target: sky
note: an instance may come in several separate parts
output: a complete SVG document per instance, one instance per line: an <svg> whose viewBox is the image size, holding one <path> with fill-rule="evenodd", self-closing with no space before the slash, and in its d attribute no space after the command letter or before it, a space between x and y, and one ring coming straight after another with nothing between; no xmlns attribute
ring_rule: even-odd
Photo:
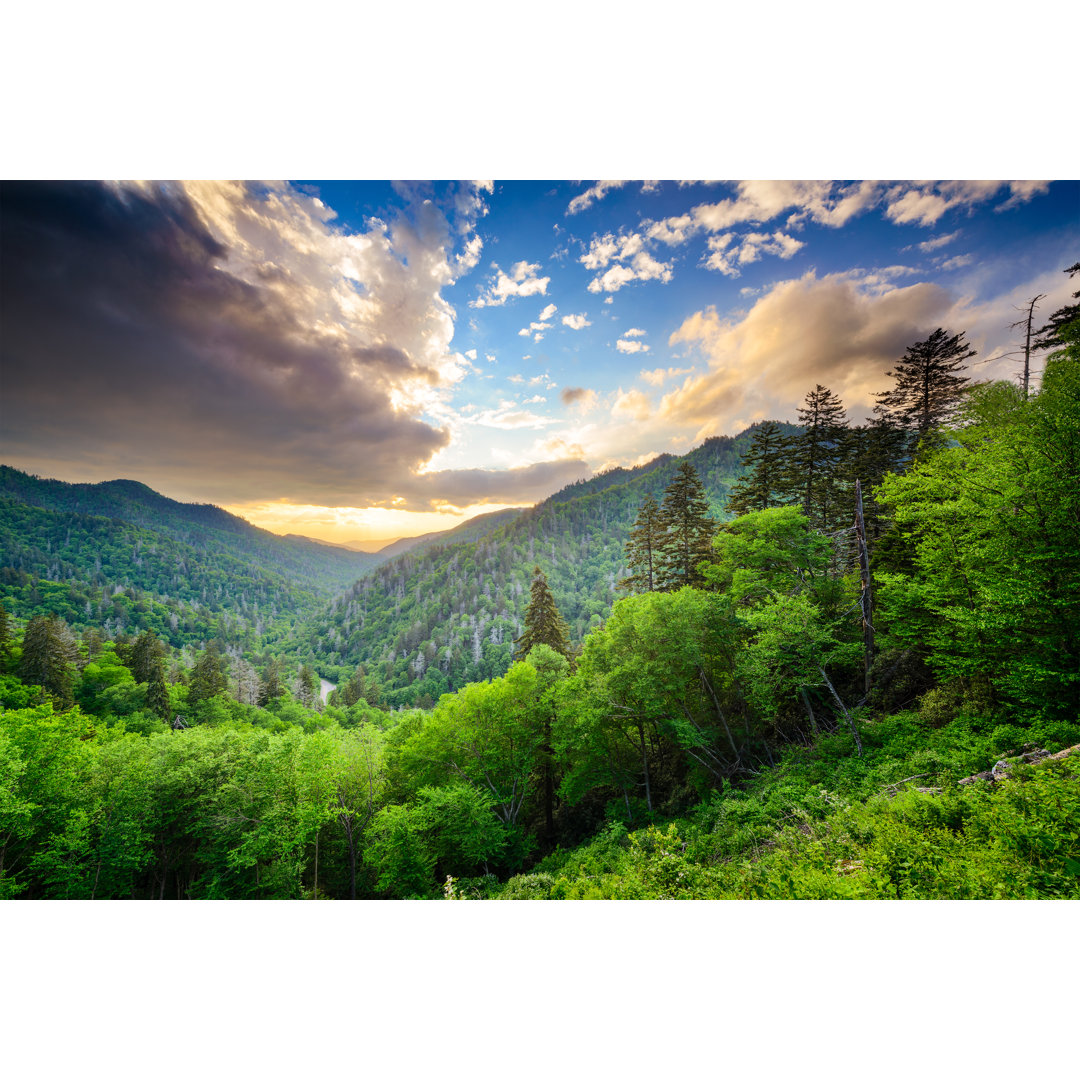
<svg viewBox="0 0 1080 1080"><path fill-rule="evenodd" d="M1065 304L1075 287L1062 271L1080 257L1080 183L1073 181L582 181L358 182L299 179L273 182L9 182L0 189L2 336L0 462L68 482L134 478L175 499L216 503L262 527L340 542L397 537L451 527L476 513L533 502L604 467L641 463L662 452L684 453L712 435L733 435L762 419L794 420L806 393L821 383L841 396L853 423L865 419L903 351L938 327L964 332L978 354L975 378L1015 377L1021 307L1041 293L1036 319Z"/></svg>

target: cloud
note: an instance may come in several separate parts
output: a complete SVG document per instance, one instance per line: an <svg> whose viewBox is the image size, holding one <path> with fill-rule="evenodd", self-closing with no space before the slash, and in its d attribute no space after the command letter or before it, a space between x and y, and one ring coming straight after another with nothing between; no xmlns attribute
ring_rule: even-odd
<svg viewBox="0 0 1080 1080"><path fill-rule="evenodd" d="M547 305L540 314L539 319L542 323L549 319L557 312L557 307L553 302L552 304Z"/></svg>
<svg viewBox="0 0 1080 1080"><path fill-rule="evenodd" d="M584 313L580 314L572 314L563 316L562 321L563 324L573 330L579 330L585 327L592 325Z"/></svg>
<svg viewBox="0 0 1080 1080"><path fill-rule="evenodd" d="M639 422L647 420L650 416L652 411L651 405L648 399L641 391L633 389L625 393L620 389L611 410L612 416L616 418L626 418Z"/></svg>
<svg viewBox="0 0 1080 1080"><path fill-rule="evenodd" d="M1049 181L943 181L934 183L899 184L889 189L887 196L886 217L897 224L933 225L948 211L959 208L968 208L997 197L1003 189L1008 189L1011 197L996 208L998 212L1010 209L1048 191Z"/></svg>
<svg viewBox="0 0 1080 1080"><path fill-rule="evenodd" d="M676 378L681 375L689 374L693 369L691 368L678 368L671 367L667 368L659 368L651 370L643 370L639 372L639 377L648 384L655 387L659 387L668 379Z"/></svg>
<svg viewBox="0 0 1080 1080"><path fill-rule="evenodd" d="M592 471L579 454L502 470L466 469L431 472L415 477L405 492L405 501L401 509L418 509L446 505L463 508L481 503L497 503L519 505L537 503L567 485L592 475Z"/></svg>
<svg viewBox="0 0 1080 1080"><path fill-rule="evenodd" d="M704 261L704 265L732 277L738 277L741 273L739 266L757 261L762 254L775 255L785 260L790 259L803 247L804 243L778 230L771 234L759 233L749 233L740 238L734 247L730 246L735 238L732 232L708 238L707 247L711 254Z"/></svg>
<svg viewBox="0 0 1080 1080"><path fill-rule="evenodd" d="M925 283L884 289L849 275L831 275L818 279L812 271L801 278L778 283L739 319L724 319L712 308L694 313L669 337L670 346L688 345L707 359L710 369L703 375L690 377L662 398L657 412L669 423L697 426L696 439L723 431L732 418L764 415L790 419L808 390L820 382L841 396L847 408L869 413L875 394L889 384L884 374L910 345L944 323L954 300L941 286Z"/></svg>
<svg viewBox="0 0 1080 1080"><path fill-rule="evenodd" d="M945 260L940 263L942 270L950 271L961 268L970 264L974 261L974 257L970 254L961 254Z"/></svg>
<svg viewBox="0 0 1080 1080"><path fill-rule="evenodd" d="M4 426L1 447L5 460L50 475L79 473L78 479L135 478L183 497L234 503L283 497L310 504L367 506L386 501L451 438L448 430L418 418L466 375L465 358L451 351L453 312L440 290L455 280L462 225L432 200L410 191L408 205L391 221L371 219L360 233L338 226L322 200L283 184L197 183L128 185L66 182L5 184L3 192Z"/></svg>
<svg viewBox="0 0 1080 1080"><path fill-rule="evenodd" d="M621 336L626 338L646 336L647 332L641 328L630 328L623 332Z"/></svg>
<svg viewBox="0 0 1080 1080"><path fill-rule="evenodd" d="M566 211L566 215L574 215L591 207L593 203L604 198L608 192L619 189L631 181L622 180L609 180L605 181L597 181L593 186L571 200ZM653 193L659 190L659 181L642 181L642 193Z"/></svg>
<svg viewBox="0 0 1080 1080"><path fill-rule="evenodd" d="M626 354L632 354L651 351L649 345L639 340L633 340L619 339L616 343L616 347L619 352Z"/></svg>
<svg viewBox="0 0 1080 1080"><path fill-rule="evenodd" d="M553 418L540 416L527 410L519 408L514 402L501 402L499 409L488 409L468 418L467 423L500 430L538 429L559 422Z"/></svg>
<svg viewBox="0 0 1080 1080"><path fill-rule="evenodd" d="M583 413L590 411L596 404L597 396L595 390L578 387L567 387L560 391L560 399L565 407L574 408Z"/></svg>
<svg viewBox="0 0 1080 1080"><path fill-rule="evenodd" d="M609 268L605 273L590 281L587 287L590 292L597 293L603 291L614 293L626 285L634 281L659 280L665 284L672 279L672 264L659 262L646 252L640 251L633 256L628 264L617 264Z"/></svg>
<svg viewBox="0 0 1080 1080"><path fill-rule="evenodd" d="M961 229L951 233L931 238L918 244L918 250L924 253L929 253L954 241L960 234Z"/></svg>
<svg viewBox="0 0 1080 1080"><path fill-rule="evenodd" d="M512 265L509 275L501 270L497 264L492 264L496 274L480 297L470 303L470 307L477 308L503 305L511 298L536 295L545 295L551 277L538 278L537 273L542 267L539 263L531 264L524 260Z"/></svg>

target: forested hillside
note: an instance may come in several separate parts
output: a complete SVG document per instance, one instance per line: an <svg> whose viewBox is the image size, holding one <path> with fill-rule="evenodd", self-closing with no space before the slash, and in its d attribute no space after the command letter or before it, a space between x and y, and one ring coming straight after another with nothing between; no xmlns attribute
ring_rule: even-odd
<svg viewBox="0 0 1080 1080"><path fill-rule="evenodd" d="M152 629L175 645L213 640L249 648L262 641L289 638L297 622L379 560L373 555L342 550L303 539L278 537L214 506L178 503L130 480L75 485L35 477L0 465L0 594L14 614L24 617L38 610L51 611L77 626L98 626L119 632Z"/></svg>
<svg viewBox="0 0 1080 1080"><path fill-rule="evenodd" d="M575 642L608 617L626 568L625 545L644 497L660 497L683 461L691 463L703 481L714 519L723 521L730 487L742 474L741 458L752 442L757 425L736 437L711 438L684 458L663 455L636 469L616 469L569 486L473 543L434 543L423 551L410 551L373 571L332 603L326 616L311 622L309 660L324 670L345 676L359 663L381 684L387 703L430 706L444 693L474 681L504 674L511 664L514 640L520 633L534 565L544 570ZM775 425L786 436L798 430L793 424Z"/></svg>

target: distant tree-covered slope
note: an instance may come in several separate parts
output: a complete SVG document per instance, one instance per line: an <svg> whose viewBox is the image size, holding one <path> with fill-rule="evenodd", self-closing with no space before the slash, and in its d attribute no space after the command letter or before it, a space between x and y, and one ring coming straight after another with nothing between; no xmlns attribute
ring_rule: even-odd
<svg viewBox="0 0 1080 1080"><path fill-rule="evenodd" d="M412 550L374 570L333 601L326 613L310 623L307 658L325 670L340 668L342 673L360 663L381 682L390 704L430 704L444 693L471 682L501 675L509 668L528 601L533 566L541 566L575 643L610 614L617 583L626 572L624 547L644 497L661 498L683 460L693 464L704 483L714 517L723 521L729 488L741 474L740 461L752 438L753 428L735 437L712 438L683 458L663 455L636 469L614 470L568 487L474 542L434 543L425 550Z"/></svg>
<svg viewBox="0 0 1080 1080"><path fill-rule="evenodd" d="M0 591L14 615L25 618L33 611L47 610L77 625L105 625L112 631L154 630L175 645L217 637L230 644L251 646L263 640L287 640L296 624L371 566L374 557L301 540L277 537L215 507L178 503L130 481L73 485L34 477L8 467L0 467Z"/></svg>

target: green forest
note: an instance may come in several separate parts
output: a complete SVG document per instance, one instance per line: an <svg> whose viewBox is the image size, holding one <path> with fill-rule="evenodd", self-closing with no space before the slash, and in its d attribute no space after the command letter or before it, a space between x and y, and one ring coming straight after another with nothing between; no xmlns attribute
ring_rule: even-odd
<svg viewBox="0 0 1080 1080"><path fill-rule="evenodd" d="M843 401L826 386L809 388L796 423L762 422L733 437L579 482L523 513L503 513L382 558L264 532L216 508L179 505L134 482L73 486L0 468L0 897L8 899L1080 899L1080 308L1058 311L1041 336L1042 380L980 383L964 333L942 327L898 357L870 422L851 426Z"/></svg>

